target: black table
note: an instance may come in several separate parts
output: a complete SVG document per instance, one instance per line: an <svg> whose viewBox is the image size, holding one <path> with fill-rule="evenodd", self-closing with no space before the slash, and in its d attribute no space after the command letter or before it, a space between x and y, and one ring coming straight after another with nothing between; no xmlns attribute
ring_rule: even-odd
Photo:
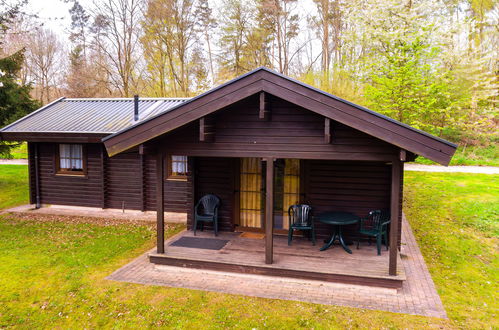
<svg viewBox="0 0 499 330"><path fill-rule="evenodd" d="M345 251L351 254L353 253L347 246L344 240L342 232L342 226L347 225L354 224L358 222L360 218L352 213L344 212L326 212L319 215L318 218L319 221L326 224L333 225L334 227L333 233L331 237L327 242L320 250L321 251L326 250L332 246L337 238Z"/></svg>

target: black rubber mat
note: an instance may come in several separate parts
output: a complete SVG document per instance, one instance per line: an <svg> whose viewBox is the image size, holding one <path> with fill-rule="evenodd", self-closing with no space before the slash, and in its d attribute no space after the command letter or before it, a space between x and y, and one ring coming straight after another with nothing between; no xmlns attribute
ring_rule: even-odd
<svg viewBox="0 0 499 330"><path fill-rule="evenodd" d="M181 237L181 238L177 240L170 244L170 246L182 247L193 248L204 249L215 250L219 250L223 248L229 241L229 240L216 239L212 238L185 237Z"/></svg>

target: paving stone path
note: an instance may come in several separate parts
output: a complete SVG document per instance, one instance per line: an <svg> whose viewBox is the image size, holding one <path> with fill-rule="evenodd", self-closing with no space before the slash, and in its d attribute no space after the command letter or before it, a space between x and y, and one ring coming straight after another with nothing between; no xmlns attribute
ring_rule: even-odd
<svg viewBox="0 0 499 330"><path fill-rule="evenodd" d="M407 278L401 289L392 289L316 281L311 281L287 278L211 271L167 266L160 266L149 263L146 253L130 263L117 270L106 278L111 280L151 285L185 288L274 299L293 300L322 304L354 307L443 318L447 317L439 296L408 223L404 217L403 222L402 240L403 244L401 252L403 256L402 266L405 267Z"/></svg>

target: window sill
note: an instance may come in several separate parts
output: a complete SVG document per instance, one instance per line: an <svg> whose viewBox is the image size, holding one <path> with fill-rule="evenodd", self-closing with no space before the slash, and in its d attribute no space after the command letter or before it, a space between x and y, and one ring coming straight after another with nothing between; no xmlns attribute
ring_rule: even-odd
<svg viewBox="0 0 499 330"><path fill-rule="evenodd" d="M186 182L187 181L187 177L169 177L165 180L170 181L182 181Z"/></svg>
<svg viewBox="0 0 499 330"><path fill-rule="evenodd" d="M59 172L54 175L58 176L62 176L75 177L79 177L84 178L86 177L86 173L77 173L63 172Z"/></svg>

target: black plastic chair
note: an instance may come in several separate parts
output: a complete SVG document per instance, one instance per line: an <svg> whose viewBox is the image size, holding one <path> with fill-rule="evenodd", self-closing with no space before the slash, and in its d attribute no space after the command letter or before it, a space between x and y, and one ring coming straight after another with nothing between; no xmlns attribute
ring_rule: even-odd
<svg viewBox="0 0 499 330"><path fill-rule="evenodd" d="M379 255L381 255L381 242L384 238L386 249L388 250L388 232L387 228L390 221L390 215L388 211L382 210L375 210L370 212L367 217L360 220L360 225L358 238L357 243L357 249L359 249L360 237L361 235L365 235L369 237L376 237L377 253Z"/></svg>
<svg viewBox="0 0 499 330"><path fill-rule="evenodd" d="M312 207L308 205L304 204L296 204L290 206L288 210L289 220L288 245L291 245L294 230L306 231L310 231L312 242L314 246L316 242L315 230L313 218L311 215Z"/></svg>
<svg viewBox="0 0 499 330"><path fill-rule="evenodd" d="M209 194L202 197L195 206L194 213L194 228L193 226L194 235L196 235L196 231L198 222L201 222L202 230L204 229L204 222L212 222L213 224L215 236L219 235L218 234L218 209L220 204L220 200L216 195Z"/></svg>

